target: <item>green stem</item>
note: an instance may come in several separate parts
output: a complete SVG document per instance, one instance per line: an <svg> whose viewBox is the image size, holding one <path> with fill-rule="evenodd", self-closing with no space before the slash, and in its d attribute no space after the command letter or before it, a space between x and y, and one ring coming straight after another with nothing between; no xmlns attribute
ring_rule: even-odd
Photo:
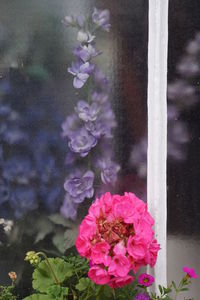
<svg viewBox="0 0 200 300"><path fill-rule="evenodd" d="M45 260L53 276L55 280L56 284L59 284L59 280L58 280L54 271L50 263L48 258L45 253L41 252L38 252L37 255L41 255Z"/></svg>
<svg viewBox="0 0 200 300"><path fill-rule="evenodd" d="M112 291L114 299L116 299L116 296L114 288L113 287Z"/></svg>

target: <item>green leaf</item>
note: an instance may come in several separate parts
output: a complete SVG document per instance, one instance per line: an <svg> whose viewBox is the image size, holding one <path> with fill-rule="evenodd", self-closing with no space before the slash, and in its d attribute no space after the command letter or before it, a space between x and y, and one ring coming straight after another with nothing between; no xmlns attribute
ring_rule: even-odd
<svg viewBox="0 0 200 300"><path fill-rule="evenodd" d="M78 235L78 226L75 226L71 229L67 229L64 234L65 245L66 249L71 248L73 246L74 246L75 241Z"/></svg>
<svg viewBox="0 0 200 300"><path fill-rule="evenodd" d="M60 252L61 253L63 254L66 250L66 247L64 237L64 233L60 232L58 233L57 233L53 236L52 241L53 243Z"/></svg>
<svg viewBox="0 0 200 300"><path fill-rule="evenodd" d="M90 282L91 282L89 278L82 278L78 281L80 282L75 286L77 290L82 291L86 290L88 287L89 285L90 287Z"/></svg>
<svg viewBox="0 0 200 300"><path fill-rule="evenodd" d="M172 284L175 290L177 290L177 289L176 285L174 281L172 281Z"/></svg>
<svg viewBox="0 0 200 300"><path fill-rule="evenodd" d="M53 300L53 298L51 298L47 295L41 294L34 294L32 295L31 295L23 299L24 300Z"/></svg>
<svg viewBox="0 0 200 300"><path fill-rule="evenodd" d="M159 287L160 294L162 295L163 293L163 289L161 285L157 286Z"/></svg>
<svg viewBox="0 0 200 300"><path fill-rule="evenodd" d="M113 295L112 290L109 286L105 285L103 288L103 293L106 297L107 298L112 297L112 293Z"/></svg>
<svg viewBox="0 0 200 300"><path fill-rule="evenodd" d="M173 290L171 288L167 288L163 287L164 293L165 294L167 294L171 292Z"/></svg>
<svg viewBox="0 0 200 300"><path fill-rule="evenodd" d="M190 289L188 288L181 288L180 291L188 291Z"/></svg>
<svg viewBox="0 0 200 300"><path fill-rule="evenodd" d="M68 290L70 290L66 287L62 287L58 285L54 285L50 287L49 287L47 291L48 295L50 295L50 296L54 298L52 299L60 300L64 300L62 299L68 295Z"/></svg>
<svg viewBox="0 0 200 300"><path fill-rule="evenodd" d="M39 219L37 222L36 226L36 230L38 231L35 239L35 243L37 243L42 240L50 233L53 231L53 226L51 222L47 219L46 219L42 218L44 219Z"/></svg>
<svg viewBox="0 0 200 300"><path fill-rule="evenodd" d="M46 292L49 287L56 284L54 277L45 260L44 260L39 263L39 264L33 273L33 288L38 291L41 292ZM73 273L72 267L71 265L60 258L48 258L49 262L54 272L60 284L61 283L68 277L71 277Z"/></svg>
<svg viewBox="0 0 200 300"><path fill-rule="evenodd" d="M48 217L50 221L52 221L54 224L59 225L63 225L61 226L72 228L74 225L75 224L71 221L67 219L66 219L59 214L53 214Z"/></svg>

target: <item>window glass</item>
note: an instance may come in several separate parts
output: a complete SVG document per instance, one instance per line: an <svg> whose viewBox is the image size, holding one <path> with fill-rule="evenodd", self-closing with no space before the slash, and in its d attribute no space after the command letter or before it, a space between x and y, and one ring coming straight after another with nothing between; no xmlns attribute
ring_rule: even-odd
<svg viewBox="0 0 200 300"><path fill-rule="evenodd" d="M200 96L199 92L200 76L200 18L199 20L200 8L199 1L195 0L187 1L174 0L176 1L170 1L169 12L169 50L168 73L168 240L168 276L177 280L182 276L182 267L185 265L195 268L198 273L200 265L199 261L200 239L200 204L199 200L200 196L199 187L200 163L199 152L200 154ZM199 283L195 283L192 291L192 295L196 300L200 293Z"/></svg>
<svg viewBox="0 0 200 300"><path fill-rule="evenodd" d="M0 284L9 283L8 272L14 270L18 275L17 289L21 298L27 295L31 280L31 269L24 262L25 253L30 250L44 250L50 255L66 253L70 251L77 233L78 224L86 213L89 205L95 197L106 191L123 194L127 190L146 200L146 163L147 141L146 135L147 89L147 60L148 8L146 0L93 1L79 0L68 1L60 0L29 0L7 1L1 0L0 5L0 270ZM77 30L65 25L71 21L64 16L92 14L94 6L100 9L109 9L110 15L111 29L108 33L109 24L95 33L97 49L103 53L96 56L93 61L97 64L95 84L99 85L95 95L95 86L88 69L84 71L80 81L74 66L67 71L75 57L73 53L80 58L80 49L73 50L77 44ZM78 40L89 37L88 33L79 32ZM79 28L84 20L79 17ZM86 100L87 89L91 90Z"/></svg>

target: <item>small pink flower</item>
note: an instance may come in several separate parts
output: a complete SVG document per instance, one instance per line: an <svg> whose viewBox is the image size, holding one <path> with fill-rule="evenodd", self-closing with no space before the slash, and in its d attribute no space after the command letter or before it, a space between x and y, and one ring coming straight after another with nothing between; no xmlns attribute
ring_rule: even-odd
<svg viewBox="0 0 200 300"><path fill-rule="evenodd" d="M152 285L154 282L155 281L153 276L152 276L148 274L144 273L140 275L139 275L138 279L138 283L141 285L148 287Z"/></svg>
<svg viewBox="0 0 200 300"><path fill-rule="evenodd" d="M135 278L132 276L128 275L124 277L116 277L112 278L109 284L110 287L113 288L120 288L131 283Z"/></svg>
<svg viewBox="0 0 200 300"><path fill-rule="evenodd" d="M110 282L110 277L107 271L104 269L98 266L95 266L91 267L88 273L88 277L97 284L104 285L104 284L108 284L109 280Z"/></svg>
<svg viewBox="0 0 200 300"><path fill-rule="evenodd" d="M111 263L110 264L108 271L110 275L113 275L117 277L123 277L127 276L128 272L130 271L130 267L131 267L130 263L127 257L123 255L119 254L121 255L115 255Z"/></svg>
<svg viewBox="0 0 200 300"><path fill-rule="evenodd" d="M183 272L186 272L188 276L188 277L193 278L198 278L198 276L193 268L190 268L186 266L183 267Z"/></svg>

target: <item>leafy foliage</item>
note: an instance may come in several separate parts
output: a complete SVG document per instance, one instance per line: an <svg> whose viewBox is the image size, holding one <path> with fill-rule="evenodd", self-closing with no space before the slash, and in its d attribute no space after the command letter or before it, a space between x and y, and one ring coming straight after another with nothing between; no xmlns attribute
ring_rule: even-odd
<svg viewBox="0 0 200 300"><path fill-rule="evenodd" d="M16 296L13 295L14 287L15 286L0 286L0 300L15 300L17 299Z"/></svg>

